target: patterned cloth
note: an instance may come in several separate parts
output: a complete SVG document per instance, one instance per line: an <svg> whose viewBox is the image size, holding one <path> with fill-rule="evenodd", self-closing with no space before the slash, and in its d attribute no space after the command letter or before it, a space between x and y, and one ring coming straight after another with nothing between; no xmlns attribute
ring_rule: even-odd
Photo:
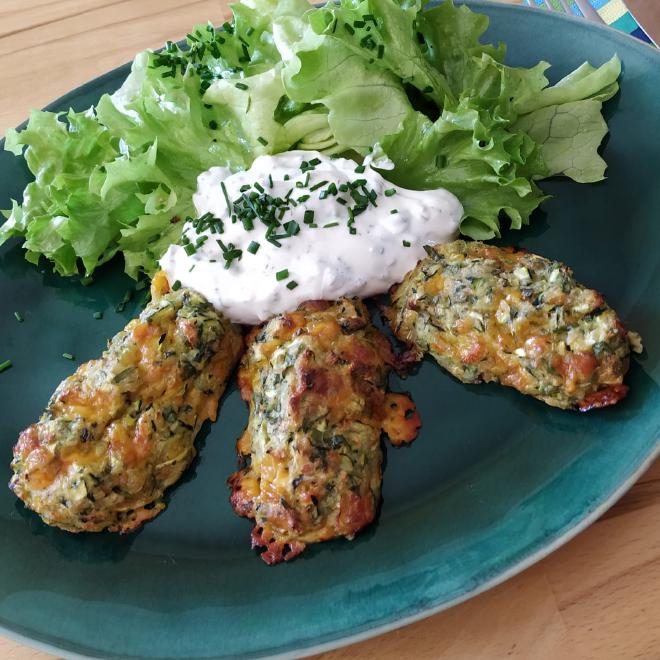
<svg viewBox="0 0 660 660"><path fill-rule="evenodd" d="M649 43L653 43L652 39L648 36L637 22L622 0L589 0L590 4L597 12L605 23L615 28L632 35L643 41ZM583 15L579 8L577 3L573 0L564 0L563 4L567 6L574 15L579 16ZM546 0L524 0L524 4L533 5L541 7L548 5ZM561 0L547 0L557 11L563 11Z"/></svg>

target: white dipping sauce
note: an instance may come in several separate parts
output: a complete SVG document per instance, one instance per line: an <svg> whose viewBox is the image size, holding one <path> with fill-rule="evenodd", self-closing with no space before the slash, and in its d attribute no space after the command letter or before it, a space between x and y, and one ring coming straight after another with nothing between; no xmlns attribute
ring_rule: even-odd
<svg viewBox="0 0 660 660"><path fill-rule="evenodd" d="M463 210L457 198L446 190L412 191L393 185L368 166L361 172L354 161L340 158L331 159L317 152L290 151L272 156L258 156L249 170L232 174L225 168L215 167L200 175L193 201L199 216L209 213L223 222L223 232L195 231L190 223L183 232L192 245L208 238L190 255L182 245L172 245L159 262L170 283L177 281L201 294L234 322L257 324L280 312L295 310L303 301L320 299L333 300L343 296L365 297L386 291L405 276L425 254L423 246L451 241L456 237ZM285 213L280 223L296 220L300 227L299 234L279 240L280 248L266 240L267 226L258 218L253 219L253 228L247 231L241 221L232 222L222 187L223 181L231 206L242 194L251 195L256 181L271 198L280 198L303 199ZM354 233L350 232L348 208L357 206L350 191L342 192L339 186L367 180L355 189L359 196L365 191L375 191L375 203L354 218ZM217 239L242 251L240 260L233 259L228 269ZM305 173L301 169L301 163L320 161ZM334 183L337 188L337 194L320 195ZM255 255L247 251L252 241L260 245ZM277 227L275 234L287 233L282 227ZM239 189L250 186L243 194Z"/></svg>

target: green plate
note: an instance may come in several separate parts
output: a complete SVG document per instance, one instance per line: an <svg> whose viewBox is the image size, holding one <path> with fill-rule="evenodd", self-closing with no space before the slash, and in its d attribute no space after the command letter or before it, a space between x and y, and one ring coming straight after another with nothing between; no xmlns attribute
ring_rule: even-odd
<svg viewBox="0 0 660 660"><path fill-rule="evenodd" d="M624 34L552 13L501 5L471 3L492 18L488 38L509 43L509 63L528 66L543 58L552 62L555 80L587 59L598 65L617 52L625 65L620 95L606 106L611 133L605 148L609 179L593 186L550 180L543 187L554 196L530 227L506 238L524 247L572 265L579 280L603 292L628 325L644 336L647 352L630 367L631 396L615 408L584 414L558 411L500 386L463 386L429 362L399 387L411 390L424 420L424 430L412 448L388 450L381 518L352 542L340 540L313 547L293 563L269 568L249 548L250 523L231 513L225 479L235 466L234 444L246 420L246 409L234 388L224 399L218 424L204 429L199 439L200 459L170 494L168 509L139 533L124 537L107 534L74 536L45 526L4 488L0 494L0 623L6 634L70 654L155 658L297 656L374 635L439 610L475 594L516 573L571 538L615 501L658 453L660 432L660 250L660 167L660 53ZM0 375L1 481L8 482L10 451L19 431L38 417L52 390L74 367L60 355L70 351L79 362L99 355L105 343L135 313L137 302L122 314L113 312L128 284L115 263L87 289L27 264L17 243L0 248L0 324L3 338L0 359L12 358L15 367ZM84 108L118 86L128 71L125 66L76 90L52 106ZM4 152L0 158L0 206L6 207L30 179L20 160ZM21 325L12 318L15 309L26 315ZM92 319L97 309L106 312L103 322Z"/></svg>

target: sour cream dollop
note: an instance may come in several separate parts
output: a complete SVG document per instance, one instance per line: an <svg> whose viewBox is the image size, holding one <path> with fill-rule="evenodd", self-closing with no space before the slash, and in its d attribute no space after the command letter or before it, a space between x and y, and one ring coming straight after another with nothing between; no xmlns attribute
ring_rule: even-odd
<svg viewBox="0 0 660 660"><path fill-rule="evenodd" d="M185 225L183 245L172 245L159 262L171 283L177 282L200 293L234 322L257 324L278 313L294 310L304 301L321 299L332 300L345 296L366 297L387 291L391 285L400 281L424 255L423 246L452 241L456 236L463 209L456 197L444 189L413 191L393 185L368 165L363 169L352 160L327 157L318 152L290 151L279 154L258 156L250 169L232 174L225 168L215 167L199 175L197 191L193 199L198 216L222 220L221 226L213 221L195 229L192 223ZM259 217L245 223L240 220L252 194L252 207L262 215L273 205L278 206L275 216L281 224L267 235L268 227ZM289 237L277 239L296 225L285 225L291 221L298 223L299 232ZM352 223L349 209L359 210L369 200L365 209L357 214ZM226 257L239 251L240 259L234 257L226 268Z"/></svg>

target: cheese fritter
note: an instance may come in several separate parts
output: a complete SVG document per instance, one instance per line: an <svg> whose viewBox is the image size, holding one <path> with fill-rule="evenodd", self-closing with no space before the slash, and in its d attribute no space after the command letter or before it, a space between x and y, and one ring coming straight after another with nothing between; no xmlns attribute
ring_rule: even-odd
<svg viewBox="0 0 660 660"><path fill-rule="evenodd" d="M49 524L72 532L109 530L115 532L131 532L164 509L163 491L178 480L195 455L194 439L204 420L216 418L218 402L243 346L240 330L219 314L200 296L187 289L160 293L168 288L160 277L154 284L154 301L110 341L101 358L86 363L58 386L39 421L22 432L14 449L10 489Z"/></svg>
<svg viewBox="0 0 660 660"><path fill-rule="evenodd" d="M623 378L628 368L631 342L637 343L638 336L628 332L600 294L577 283L567 266L530 253L473 242L457 241L427 249L428 254L392 293L392 306L387 313L392 330L400 340L412 346L417 358L428 351L439 364L464 383L498 382L560 408L586 410L614 404L628 394Z"/></svg>
<svg viewBox="0 0 660 660"><path fill-rule="evenodd" d="M269 565L296 557L308 544L342 536L349 538L374 519L380 499L381 479L381 432L385 430L393 443L412 442L421 423L408 396L386 393L387 379L393 357L388 340L372 325L366 308L361 301L344 299L336 303L314 302L301 306L298 311L277 316L252 332L238 373L241 396L249 403L249 422L237 445L242 468L229 479L232 505L238 514L254 519L253 547L266 547L261 556Z"/></svg>

